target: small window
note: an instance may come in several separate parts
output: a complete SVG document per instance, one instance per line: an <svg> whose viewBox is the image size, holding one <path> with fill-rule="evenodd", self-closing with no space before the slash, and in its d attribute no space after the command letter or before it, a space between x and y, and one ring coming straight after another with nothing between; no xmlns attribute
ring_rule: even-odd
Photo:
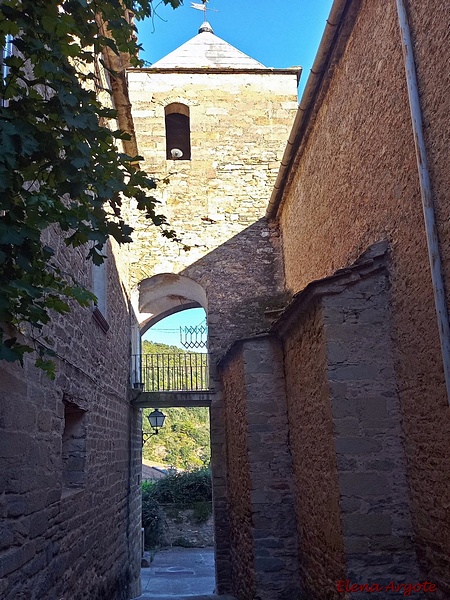
<svg viewBox="0 0 450 600"><path fill-rule="evenodd" d="M63 495L67 495L79 489L84 487L86 479L86 427L85 420L86 412L74 403L70 402L64 402L64 429L62 439L63 487Z"/></svg>
<svg viewBox="0 0 450 600"><path fill-rule="evenodd" d="M107 258L99 265L92 265L92 290L97 299L93 312L94 318L105 333L109 329L107 309Z"/></svg>
<svg viewBox="0 0 450 600"><path fill-rule="evenodd" d="M190 126L189 107L180 103L172 103L165 108L166 145L166 156L167 160L191 160L190 130Z"/></svg>

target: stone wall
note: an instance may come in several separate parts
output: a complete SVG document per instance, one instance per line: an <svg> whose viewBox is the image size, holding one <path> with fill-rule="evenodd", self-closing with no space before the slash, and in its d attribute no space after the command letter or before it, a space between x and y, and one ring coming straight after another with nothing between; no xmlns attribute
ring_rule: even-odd
<svg viewBox="0 0 450 600"><path fill-rule="evenodd" d="M384 238L390 241L392 252L391 265L393 358L397 377L407 460L408 480L411 488L415 539L424 576L438 584L440 597L449 596L450 517L447 509L450 503L447 466L450 459L450 413L445 389L424 228L399 31L395 3L378 0L362 0L359 13L342 54L332 59L332 77L322 89L302 146L288 180L279 217L282 233L287 288L295 294L311 281L330 275L335 269L349 264L370 244ZM448 189L450 176L446 158L446 141L450 135L448 63L450 59L445 2L437 2L430 11L430 2L409 3L431 173L446 280L449 278L450 259L447 221L449 217Z"/></svg>
<svg viewBox="0 0 450 600"><path fill-rule="evenodd" d="M375 246L350 268L311 285L298 296L275 327L284 338L290 436L294 465L297 514L301 544L301 569L304 586L311 598L341 598L336 582L348 579L353 584L372 584L385 585L418 582L420 577L412 540L411 509L406 476L406 462L401 430L399 405L392 353L389 288L385 266L385 243ZM390 597L389 591L380 597Z"/></svg>
<svg viewBox="0 0 450 600"><path fill-rule="evenodd" d="M230 554L233 589L238 588L244 599L253 598L255 589L255 573L253 549L250 467L248 453L248 440L246 410L246 396L243 383L245 375L241 356L237 355L230 361L227 371L222 380L224 394L227 398L225 419L227 456L227 471L230 541Z"/></svg>
<svg viewBox="0 0 450 600"><path fill-rule="evenodd" d="M303 586L313 598L322 598L328 594L335 598L336 583L345 573L345 563L339 502L339 490L336 459L333 438L333 424L326 373L326 349L324 337L322 308L318 303L306 309L286 335L284 342L286 383L289 423L289 437L293 463L295 490L295 503L300 551L300 572Z"/></svg>
<svg viewBox="0 0 450 600"><path fill-rule="evenodd" d="M233 575L233 593L242 600L295 600L299 593L297 538L295 532L295 518L293 504L292 471L291 456L289 449L282 353L278 341L268 336L261 336L238 343L221 363L220 368L226 399L226 420L231 541L231 551Z"/></svg>
<svg viewBox="0 0 450 600"><path fill-rule="evenodd" d="M174 504L160 504L162 515L162 526L161 537L158 541L158 545L201 548L214 546L214 527L211 502L209 505L209 512L210 516L204 521L204 511L208 509L207 503L200 503L203 505L199 508L182 506ZM150 545L155 542L151 538L151 534L146 536L146 545Z"/></svg>
<svg viewBox="0 0 450 600"><path fill-rule="evenodd" d="M0 468L1 478L0 510L2 517L0 544L0 596L5 600L126 600L137 595L140 589L140 411L131 409L128 401L131 315L126 294L117 271L126 267L110 248L106 269L108 331L93 316L92 308L75 307L70 315L55 315L46 333L55 340L57 376L53 383L27 359L23 368L2 363L0 371L1 384L0 427ZM91 266L84 258L82 249L67 251L58 235L49 233L46 241L56 249L58 261L63 270L69 269L81 283L91 287Z"/></svg>
<svg viewBox="0 0 450 600"><path fill-rule="evenodd" d="M228 593L231 587L227 470L228 464L224 427L227 399L221 389L221 383L215 371L215 364L236 339L260 332L268 327L263 311L278 301L278 296L284 291L278 229L267 222L264 215L297 105L297 69L281 72L269 69L246 73L227 69L221 72L210 69L190 71L165 70L160 72L156 69L129 70L128 77L139 151L144 157L143 166L159 180L155 194L160 208L183 241L191 249L187 251L163 237L130 207L135 243L132 248L130 277L134 286L163 272L188 278L201 290L202 301L186 292L159 288L160 301L158 309L141 302L141 323L169 310L191 305L193 300L205 307L209 329L208 345L211 369L211 387L215 392L211 408L211 433L217 588L220 593ZM164 108L175 101L190 108L191 160L166 160Z"/></svg>

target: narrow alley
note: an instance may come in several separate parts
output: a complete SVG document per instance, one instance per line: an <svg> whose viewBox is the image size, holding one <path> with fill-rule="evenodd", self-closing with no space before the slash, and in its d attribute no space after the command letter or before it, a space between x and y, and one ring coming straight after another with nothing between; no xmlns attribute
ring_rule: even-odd
<svg viewBox="0 0 450 600"><path fill-rule="evenodd" d="M153 560L150 567L142 569L142 594L138 599L157 600L214 600L218 598L214 593L215 584L214 563L214 548L187 548L175 547L158 551ZM230 596L220 596L221 600L236 600Z"/></svg>

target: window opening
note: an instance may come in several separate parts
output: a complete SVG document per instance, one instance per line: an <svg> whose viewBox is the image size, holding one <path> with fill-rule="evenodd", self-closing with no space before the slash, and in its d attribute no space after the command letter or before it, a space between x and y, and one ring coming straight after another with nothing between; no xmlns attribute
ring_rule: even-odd
<svg viewBox="0 0 450 600"><path fill-rule="evenodd" d="M107 319L108 318L107 309L107 261L105 258L104 262L99 265L92 264L92 290L97 299L93 312L93 315L95 319L104 332L108 332L109 326Z"/></svg>
<svg viewBox="0 0 450 600"><path fill-rule="evenodd" d="M167 160L191 160L190 130L190 126L189 107L179 103L173 103L165 108L166 145L166 156Z"/></svg>
<svg viewBox="0 0 450 600"><path fill-rule="evenodd" d="M84 487L86 479L86 424L85 422L86 412L75 404L68 402L64 402L64 429L62 439L63 488L65 495L72 493L77 490Z"/></svg>

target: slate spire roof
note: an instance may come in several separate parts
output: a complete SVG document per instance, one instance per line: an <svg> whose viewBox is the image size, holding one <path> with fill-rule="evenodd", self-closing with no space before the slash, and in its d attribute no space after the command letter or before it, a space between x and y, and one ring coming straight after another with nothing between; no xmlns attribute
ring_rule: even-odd
<svg viewBox="0 0 450 600"><path fill-rule="evenodd" d="M152 68L210 68L265 69L265 66L245 54L225 41L215 35L209 23L205 21L200 28L198 34L170 53L152 65Z"/></svg>

